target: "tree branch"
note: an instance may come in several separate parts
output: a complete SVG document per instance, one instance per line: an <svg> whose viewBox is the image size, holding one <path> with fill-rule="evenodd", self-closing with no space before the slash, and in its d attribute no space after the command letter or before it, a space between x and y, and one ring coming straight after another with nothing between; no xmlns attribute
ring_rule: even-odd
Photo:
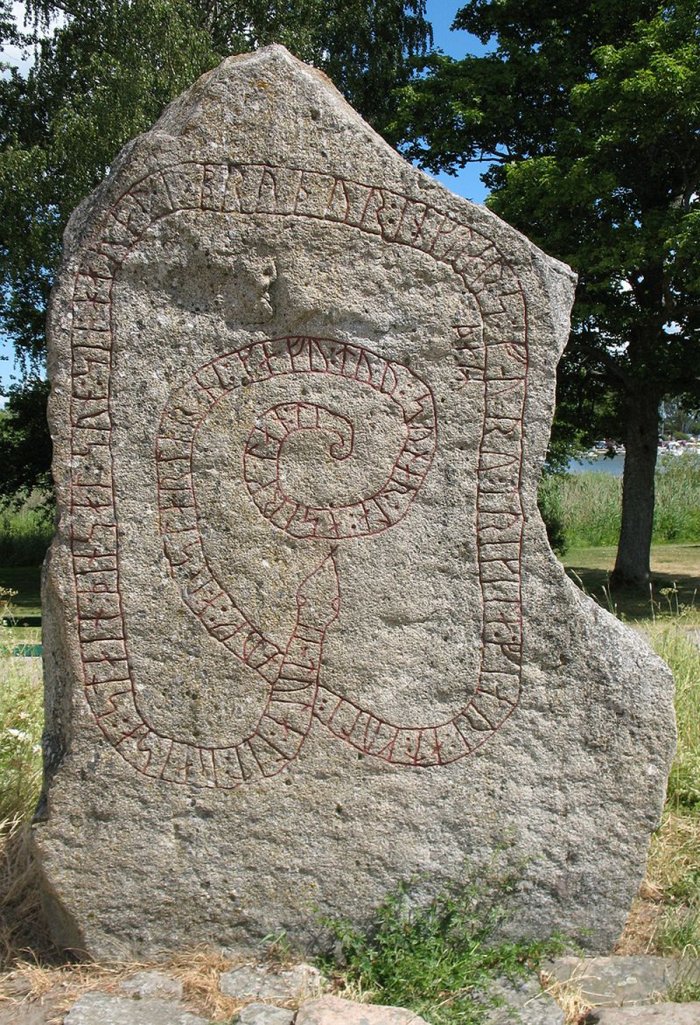
<svg viewBox="0 0 700 1025"><path fill-rule="evenodd" d="M574 333L573 337L576 338L583 352L603 364L613 377L627 386L631 380L630 375L626 373L617 360L606 351L600 349L586 341L584 335Z"/></svg>

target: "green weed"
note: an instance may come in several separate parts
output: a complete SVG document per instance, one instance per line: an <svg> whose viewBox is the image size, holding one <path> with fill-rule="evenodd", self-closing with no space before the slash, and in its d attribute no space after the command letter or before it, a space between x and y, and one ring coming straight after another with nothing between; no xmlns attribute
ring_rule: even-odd
<svg viewBox="0 0 700 1025"><path fill-rule="evenodd" d="M694 980L685 980L681 978L671 986L665 997L671 1002L684 1003L688 1003L700 1001L700 981Z"/></svg>
<svg viewBox="0 0 700 1025"><path fill-rule="evenodd" d="M655 937L655 947L658 954L673 956L681 956L696 960L700 955L700 906L684 905L674 908L670 908L665 911Z"/></svg>
<svg viewBox="0 0 700 1025"><path fill-rule="evenodd" d="M324 920L336 940L334 959L324 964L324 970L352 992L376 1003L403 1006L426 1018L434 1025L478 1025L495 1001L488 996L496 978L516 978L535 968L542 958L560 950L561 944L495 942L496 932L504 917L497 898L505 896L511 885L507 880L494 886L480 878L475 882L452 886L425 906L415 906L413 884L405 884L387 897L376 911L371 926L363 932L346 922Z"/></svg>

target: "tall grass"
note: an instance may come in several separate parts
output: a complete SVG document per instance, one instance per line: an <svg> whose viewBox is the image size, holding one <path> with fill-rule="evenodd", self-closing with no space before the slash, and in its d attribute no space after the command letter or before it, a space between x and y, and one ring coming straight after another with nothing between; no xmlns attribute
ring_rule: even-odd
<svg viewBox="0 0 700 1025"><path fill-rule="evenodd" d="M43 693L41 664L38 659L12 657L12 632L7 630L9 643L0 635L0 969L11 966L18 953L31 945L38 957L50 949L46 927L43 921L36 869L31 848L29 824L38 800L42 779L41 739L43 724ZM13 592L0 587L0 614L10 611Z"/></svg>
<svg viewBox="0 0 700 1025"><path fill-rule="evenodd" d="M32 504L31 501L18 511L8 507L0 510L0 567L9 566L35 566L41 563L54 533L53 517L50 511L42 505Z"/></svg>
<svg viewBox="0 0 700 1025"><path fill-rule="evenodd" d="M553 517L566 542L555 546L560 552L565 547L596 547L616 545L620 536L622 480L606 473L583 473L545 476L540 487L540 504L546 523ZM656 544L700 541L700 455L688 453L681 456L665 456L659 460L655 484L656 495L653 540Z"/></svg>
<svg viewBox="0 0 700 1025"><path fill-rule="evenodd" d="M42 773L41 756L41 739L43 727L43 693L41 663L38 659L12 657L12 644L6 644L0 636L0 835L3 823L29 819L38 801ZM14 593L0 587L0 615L11 610L10 599Z"/></svg>
<svg viewBox="0 0 700 1025"><path fill-rule="evenodd" d="M668 783L667 802L669 810L678 813L685 811L697 813L700 830L700 651L680 626L678 621L649 631L650 639L656 651L669 665L673 673L675 682L675 704L678 733L678 748ZM700 863L697 871L700 878Z"/></svg>
<svg viewBox="0 0 700 1025"><path fill-rule="evenodd" d="M700 454L686 454L682 456L663 457L659 471L656 476L656 505L654 523L654 540L662 543L693 541L700 540Z"/></svg>
<svg viewBox="0 0 700 1025"><path fill-rule="evenodd" d="M678 744L668 783L666 804L662 826L652 839L647 878L655 897L657 917L651 944L656 953L700 957L700 716L700 650L688 636L685 626L686 610L680 609L674 618L646 626L645 632L656 651L669 665L674 675ZM685 990L673 999L691 999Z"/></svg>
<svg viewBox="0 0 700 1025"><path fill-rule="evenodd" d="M2 676L0 691L0 822L18 817L25 818L30 817L37 803L41 781L41 737L43 722L43 698L41 680L41 668L34 659L14 659L0 655L0 672Z"/></svg>

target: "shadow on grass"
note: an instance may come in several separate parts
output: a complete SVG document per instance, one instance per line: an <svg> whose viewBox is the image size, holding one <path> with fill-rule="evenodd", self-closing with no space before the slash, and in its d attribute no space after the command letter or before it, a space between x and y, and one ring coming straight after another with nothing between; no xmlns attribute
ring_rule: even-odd
<svg viewBox="0 0 700 1025"><path fill-rule="evenodd" d="M662 615L678 615L685 607L700 610L700 577L692 574L653 572L649 592L645 594L633 589L618 589L611 592L609 584L610 574L608 570L586 566L566 565L566 571L568 576L603 608L623 618L641 621L651 621Z"/></svg>
<svg viewBox="0 0 700 1025"><path fill-rule="evenodd" d="M0 588L5 588L17 592L11 603L13 612L19 615L40 615L40 584L41 566L22 567L11 566L7 567L0 567Z"/></svg>

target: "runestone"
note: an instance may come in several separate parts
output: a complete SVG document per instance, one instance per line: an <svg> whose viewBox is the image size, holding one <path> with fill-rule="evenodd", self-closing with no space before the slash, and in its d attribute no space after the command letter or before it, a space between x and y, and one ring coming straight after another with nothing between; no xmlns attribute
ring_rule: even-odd
<svg viewBox="0 0 700 1025"><path fill-rule="evenodd" d="M671 676L638 638L573 588L549 548L535 499L552 416L556 363L567 337L574 276L489 212L452 195L394 153L352 110L323 75L274 46L223 62L169 107L153 129L124 148L103 185L73 213L50 315L50 412L59 521L44 573L46 690L45 791L34 832L45 901L58 942L98 957L143 957L199 942L243 950L282 930L299 947L318 944L321 916L341 916L361 925L397 883L417 875L427 896L497 857L519 877L504 930L520 937L563 933L601 950L616 940L643 872L649 836L658 821L674 742Z"/></svg>

